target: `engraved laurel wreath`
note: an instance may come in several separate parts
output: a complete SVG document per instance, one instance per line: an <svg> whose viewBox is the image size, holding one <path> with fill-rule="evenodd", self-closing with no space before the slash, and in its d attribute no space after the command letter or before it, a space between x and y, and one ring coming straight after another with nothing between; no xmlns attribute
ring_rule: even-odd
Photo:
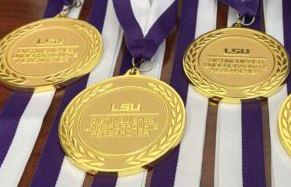
<svg viewBox="0 0 291 187"><path fill-rule="evenodd" d="M8 69L6 64L5 64L8 47L10 46L10 44L22 36L34 30L39 27L40 27L40 24L32 24L23 27L9 34L2 39L0 45L0 73L1 79L2 79L13 84L22 84L26 82L27 80L28 79L24 76L19 75L15 73L9 68Z"/></svg>
<svg viewBox="0 0 291 187"><path fill-rule="evenodd" d="M270 37L267 37L267 35L261 34L253 33L253 37L265 44L272 52L277 64L275 71L274 69L275 75L268 80L263 83L265 84L260 84L242 88L241 94L242 93L244 98L249 98L257 96L266 96L266 93L270 93L283 83L287 75L288 71L288 61L286 53L283 48ZM184 68L187 75L193 84L200 89L212 94L214 96L224 96L228 94L228 89L220 85L214 83L210 81L197 70L197 63L201 49L208 43L220 37L224 33L220 32L213 32L201 37L194 42L189 48L184 58L185 64Z"/></svg>
<svg viewBox="0 0 291 187"><path fill-rule="evenodd" d="M65 151L71 158L75 163L79 163L78 165L84 169L93 168L100 168L107 164L107 159L89 150L84 148L77 140L73 134L73 126L78 118L78 109L80 109L94 97L99 94L107 91L113 87L113 83L107 83L105 84L100 84L91 89L77 97L70 105L65 112L62 118L62 123L59 129L59 134L61 143ZM178 96L172 91L164 85L160 84L147 83L152 89L152 90L161 96L169 105L170 116L171 116L168 130L165 135L160 141L156 143L149 149L143 150L145 151L138 152L125 160L126 163L131 166L140 166L144 164L149 164L151 160L155 160L161 156L170 149L178 144L182 134L184 127L185 117L185 113L184 109L183 104ZM87 171L93 173L95 171Z"/></svg>
<svg viewBox="0 0 291 187"><path fill-rule="evenodd" d="M291 157L291 97L289 96L286 102L286 104L284 104L282 110L280 114L279 123L279 133L281 137L281 141L282 143L286 148L286 150Z"/></svg>
<svg viewBox="0 0 291 187"><path fill-rule="evenodd" d="M80 72L85 68L88 68L88 65L91 63L92 59L96 58L100 52L102 46L99 34L95 31L87 26L80 24L74 24L75 28L79 30L80 31L84 32L89 39L90 43L88 53L83 59L74 66L63 71L48 76L44 78L47 82L62 82L69 79L73 77L79 76Z"/></svg>
<svg viewBox="0 0 291 187"><path fill-rule="evenodd" d="M70 79L74 77L78 77L85 67L87 69L92 60L96 58L99 54L101 50L102 46L101 38L99 34L91 28L79 22L73 25L76 29L83 32L85 36L89 39L90 43L88 53L83 59L74 66L63 71L44 77L44 80L51 84L56 83L63 82ZM43 24L40 23L33 24L29 24L18 29L16 31L9 34L3 39L1 40L0 47L0 74L1 78L9 83L16 84L20 85L26 83L28 79L24 76L17 74L5 64L8 47L9 47L11 43L17 40L28 33L38 28Z"/></svg>

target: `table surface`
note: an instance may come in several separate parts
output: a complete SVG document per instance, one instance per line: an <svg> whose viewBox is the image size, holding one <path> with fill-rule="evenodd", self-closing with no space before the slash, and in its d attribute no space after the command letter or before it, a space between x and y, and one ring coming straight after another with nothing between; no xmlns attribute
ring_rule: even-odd
<svg viewBox="0 0 291 187"><path fill-rule="evenodd" d="M32 21L41 19L45 10L46 6L48 0L1 0L0 13L0 39L6 34L21 25L28 23ZM208 184L205 185L208 186L214 181L208 179L213 178L214 173L213 156L213 151L209 150L204 150L204 153L210 153L210 155L206 154L204 155L206 160L211 160L211 164L206 164L204 167L205 172L211 171L204 176ZM217 22L218 27L222 27L226 25L226 21L227 9L219 4L220 7L218 7L220 16ZM216 122L217 112L217 107L215 103L212 105L211 103L209 106L208 113L212 116L208 120L207 124L212 124L215 126ZM0 86L0 92L2 99L0 99L0 106L2 106L5 101L5 96L9 95L9 91L4 88ZM215 137L215 129L212 129L208 134L209 137ZM169 53L174 53L170 49ZM172 56L172 54L165 54L168 55Z"/></svg>

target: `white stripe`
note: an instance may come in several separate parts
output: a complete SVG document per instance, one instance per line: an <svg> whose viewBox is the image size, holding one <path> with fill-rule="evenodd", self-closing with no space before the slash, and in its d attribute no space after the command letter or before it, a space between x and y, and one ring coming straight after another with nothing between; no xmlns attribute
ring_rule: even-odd
<svg viewBox="0 0 291 187"><path fill-rule="evenodd" d="M216 29L217 10L217 0L199 0L198 5L197 16L196 29L196 33L195 38L196 38L212 30Z"/></svg>
<svg viewBox="0 0 291 187"><path fill-rule="evenodd" d="M151 2L148 0L141 1L139 0L130 0L132 9L135 17L144 35L146 35L151 28L152 26L157 20L175 1L176 0L163 0L161 4L161 0L154 0Z"/></svg>
<svg viewBox="0 0 291 187"><path fill-rule="evenodd" d="M206 122L208 103L208 99L205 97L199 94L189 85L187 98L186 109L186 114L187 118L185 134L181 142L179 155L176 173L175 182L175 187L180 187L189 186L198 187L200 183L201 174L201 170L203 155L203 149L204 143ZM201 35L211 30L214 30L216 26L217 0L200 0L198 6L197 18L196 31L196 38Z"/></svg>
<svg viewBox="0 0 291 187"><path fill-rule="evenodd" d="M228 17L227 23L228 27L231 27L235 22L236 24L237 18L237 11L234 9L230 7L229 6Z"/></svg>
<svg viewBox="0 0 291 187"><path fill-rule="evenodd" d="M122 40L123 32L115 14L115 13L112 0L109 0L108 3L105 20L104 21L102 32L102 37L104 49L103 50L103 55L100 62L92 72L90 73L89 78L87 85L88 86L94 83L105 79L112 76L114 71L116 61L120 48Z"/></svg>
<svg viewBox="0 0 291 187"><path fill-rule="evenodd" d="M143 172L130 176L119 177L117 181L116 187L144 187L145 185L146 178L147 174L147 172Z"/></svg>
<svg viewBox="0 0 291 187"><path fill-rule="evenodd" d="M31 98L22 115L20 120L14 137L10 147L6 156L0 169L0 186L17 186L32 151L40 130L42 125L44 116L48 110L55 92L55 89L54 91L43 93L34 93ZM80 12L81 7L73 8L68 16L72 18L77 18Z"/></svg>
<svg viewBox="0 0 291 187"><path fill-rule="evenodd" d="M282 44L284 43L283 28L283 13L282 0L264 0L264 11L265 29L266 33L271 35L275 38Z"/></svg>
<svg viewBox="0 0 291 187"><path fill-rule="evenodd" d="M214 185L218 187L230 186L234 187L238 187L242 186L242 151L241 118L241 104L229 104L221 103L218 110L217 129L216 156L215 171L215 176L216 180ZM233 8L229 8L228 19L228 26L233 25L236 21L236 12Z"/></svg>
<svg viewBox="0 0 291 187"><path fill-rule="evenodd" d="M175 187L179 187L188 186L198 187L200 183L201 171L205 131L206 117L208 105L208 99L194 91L190 85L187 98L186 111L187 120L185 132L184 136L181 143L180 148L177 166L175 180Z"/></svg>
<svg viewBox="0 0 291 187"><path fill-rule="evenodd" d="M112 76L114 68L116 62L122 39L121 28L119 24L115 15L112 0L108 1L108 3L102 33L103 42L104 46L104 53L99 65L90 73L89 78L87 85L88 86L96 82L107 78ZM60 187L64 187L73 182L74 180L74 186L82 186L85 176L85 172L78 169L70 162L69 163L65 155L60 171L57 181L56 186Z"/></svg>
<svg viewBox="0 0 291 187"><path fill-rule="evenodd" d="M65 157L63 161L60 173L57 181L56 186L63 187L78 187L82 186L85 176L86 173L80 170L72 164L66 156Z"/></svg>
<svg viewBox="0 0 291 187"><path fill-rule="evenodd" d="M241 104L235 104L231 105L231 104L220 103L218 114L217 127L219 130L217 135L219 139L217 146L220 148L216 152L216 156L218 159L217 168L217 172L214 174L218 176L217 177L216 186L221 187L229 186L234 187L242 187L242 147L241 143L242 139L241 130Z"/></svg>
<svg viewBox="0 0 291 187"><path fill-rule="evenodd" d="M54 95L54 91L50 92L34 94L30 100L20 120L14 137L7 154L2 165L0 169L0 186L8 186L10 187L17 186L30 155L42 124L44 115L45 115L50 105L52 99Z"/></svg>
<svg viewBox="0 0 291 187"><path fill-rule="evenodd" d="M148 18L147 23L145 29L145 33L147 33L152 26L163 13L176 1L174 0L163 0L161 4L161 0L154 0L151 6L151 9Z"/></svg>
<svg viewBox="0 0 291 187"><path fill-rule="evenodd" d="M133 6L132 10L137 21L140 27L141 28L144 35L146 34L146 25L148 17L149 12L151 7L150 4L149 0L142 0L144 1L138 0L130 0L131 6L132 8Z"/></svg>
<svg viewBox="0 0 291 187"><path fill-rule="evenodd" d="M278 114L283 101L287 96L287 89L286 84L281 91L270 97L269 97L268 101L269 111L270 133L271 137L272 157L272 181L273 187L289 187L291 183L290 172L291 174L291 160L283 148L278 135ZM271 35L275 38L282 43L284 42L284 37L290 37L288 36L283 36L283 29L282 0L265 0L264 3L265 21L266 33Z"/></svg>

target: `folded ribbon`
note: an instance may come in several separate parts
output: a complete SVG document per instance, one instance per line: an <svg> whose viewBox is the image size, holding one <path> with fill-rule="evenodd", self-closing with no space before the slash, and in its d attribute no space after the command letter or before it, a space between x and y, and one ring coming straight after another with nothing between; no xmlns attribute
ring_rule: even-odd
<svg viewBox="0 0 291 187"><path fill-rule="evenodd" d="M224 3L238 11L238 13L241 15L239 16L255 17L256 14L258 10L259 0L222 0Z"/></svg>

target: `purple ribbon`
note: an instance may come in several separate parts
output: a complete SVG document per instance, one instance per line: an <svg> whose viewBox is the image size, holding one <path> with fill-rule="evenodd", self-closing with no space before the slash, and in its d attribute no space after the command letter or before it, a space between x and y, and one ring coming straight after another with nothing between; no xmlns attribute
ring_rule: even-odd
<svg viewBox="0 0 291 187"><path fill-rule="evenodd" d="M113 0L115 8L116 14L119 14L118 19L120 18L121 14L125 12L125 17L126 15L128 20L123 19L118 21L123 21L125 22L120 24L125 28L125 38L130 37L129 41L140 40L142 44L144 39L142 32L134 16L128 0ZM165 169L161 172L156 172L160 169L154 172L154 176L159 178L158 174L164 173L163 179L156 180L152 181L151 187L157 186L164 186L162 187L172 186L169 184L173 184L175 174L177 159L176 159L178 154L174 154L179 150L178 148L162 163L162 162L156 167L161 169L165 167L164 163L169 166L166 171ZM148 36L156 36L153 38L158 38L157 43L161 44L161 43L166 37L174 25L165 24L166 18L174 10L176 10L176 1L154 24L151 28L147 35ZM132 48L128 45L128 39L126 39L127 43L124 53L120 70L120 74L124 74L131 66L131 62L132 58L140 58L149 59L153 56L159 45L155 45L155 50L150 50L151 52L146 54L152 54L147 58L143 55L137 56L133 56ZM95 176L94 181L92 186L113 187L115 186L118 177L115 173L115 175L104 177L106 176ZM139 54L145 54L147 48L141 49L143 48L136 49L134 46L134 51L138 51L142 53ZM178 77L183 77L183 70L178 66L182 63L178 63L177 70L182 72ZM181 58L183 55L183 49L179 48ZM193 36L189 36L189 41L193 40ZM187 42L183 42L185 49L187 45ZM160 27L165 25L165 29ZM177 60L174 62L183 62L178 60ZM184 85L188 85L187 80ZM176 12L174 13L176 21ZM132 37L134 33L137 36ZM128 28L127 26L123 24L128 24ZM159 32L163 30L165 32ZM129 27L133 27L129 29ZM120 4L118 3L123 2Z"/></svg>
<svg viewBox="0 0 291 187"><path fill-rule="evenodd" d="M264 160L264 149L263 128L261 102L262 101L253 101L255 102L242 103L242 158L243 186L246 187L254 186L259 187L266 187L265 169ZM261 16L260 11L262 7L262 3L260 3L254 24L252 24L252 29L260 30L261 24Z"/></svg>
<svg viewBox="0 0 291 187"><path fill-rule="evenodd" d="M66 5L68 6L74 3L74 0L63 0L65 6Z"/></svg>
<svg viewBox="0 0 291 187"><path fill-rule="evenodd" d="M259 4L259 0L222 0L224 3L238 11L241 16L254 17L256 16L258 9Z"/></svg>
<svg viewBox="0 0 291 187"><path fill-rule="evenodd" d="M139 59L150 60L166 37L168 36L172 28L176 25L177 17L177 1L174 2L159 18L154 24L149 31L144 37L144 35L135 17L129 0L113 0L115 12L120 23L123 28L125 35L125 40L128 48L131 54L135 59Z"/></svg>
<svg viewBox="0 0 291 187"><path fill-rule="evenodd" d="M182 16L179 28L180 28L179 34L177 42L176 54L174 63L171 81L171 86L179 93L185 104L187 100L187 95L189 82L188 81L184 74L183 67L182 62L183 64L183 58L184 52L188 46L195 37L196 27L196 23L198 4L198 0L191 1L184 1L183 6ZM173 187L174 185L177 164L178 160L179 150L179 146L177 146L167 157L159 162L153 169L151 182L150 187Z"/></svg>
<svg viewBox="0 0 291 187"><path fill-rule="evenodd" d="M290 9L291 5L291 1L289 0L283 0L283 21L284 43L285 48L290 55L291 55L291 21L291 13ZM291 74L289 74L289 76L287 80L287 86L288 94L290 94L291 92Z"/></svg>
<svg viewBox="0 0 291 187"><path fill-rule="evenodd" d="M13 139L15 134L21 117L31 97L31 94L16 92L9 98L0 114L0 168L5 158Z"/></svg>
<svg viewBox="0 0 291 187"><path fill-rule="evenodd" d="M264 162L264 155L263 130L262 115L261 104L260 100L255 102L245 103L242 104L242 161L243 187L248 187L252 186L259 187L266 187L265 173Z"/></svg>
<svg viewBox="0 0 291 187"><path fill-rule="evenodd" d="M45 146L40 158L33 181L32 182L32 186L39 186L46 187L55 186L60 170L64 157L64 153L60 145L58 135L58 128L60 119L63 112L66 107L73 98L81 91L86 88L88 76L86 76L74 83L66 87L65 91L65 95L54 119L52 128ZM92 7L92 11L90 17L89 22L93 25L100 31L102 31L104 21L106 12L107 2L109 0L94 0Z"/></svg>
<svg viewBox="0 0 291 187"><path fill-rule="evenodd" d="M32 95L32 93L26 93L14 92L11 97L7 100L0 114L0 166L1 166L3 162L11 144L15 134L21 117ZM62 1L56 0L50 0L48 3L44 16L45 18L54 16L62 10L64 4Z"/></svg>

